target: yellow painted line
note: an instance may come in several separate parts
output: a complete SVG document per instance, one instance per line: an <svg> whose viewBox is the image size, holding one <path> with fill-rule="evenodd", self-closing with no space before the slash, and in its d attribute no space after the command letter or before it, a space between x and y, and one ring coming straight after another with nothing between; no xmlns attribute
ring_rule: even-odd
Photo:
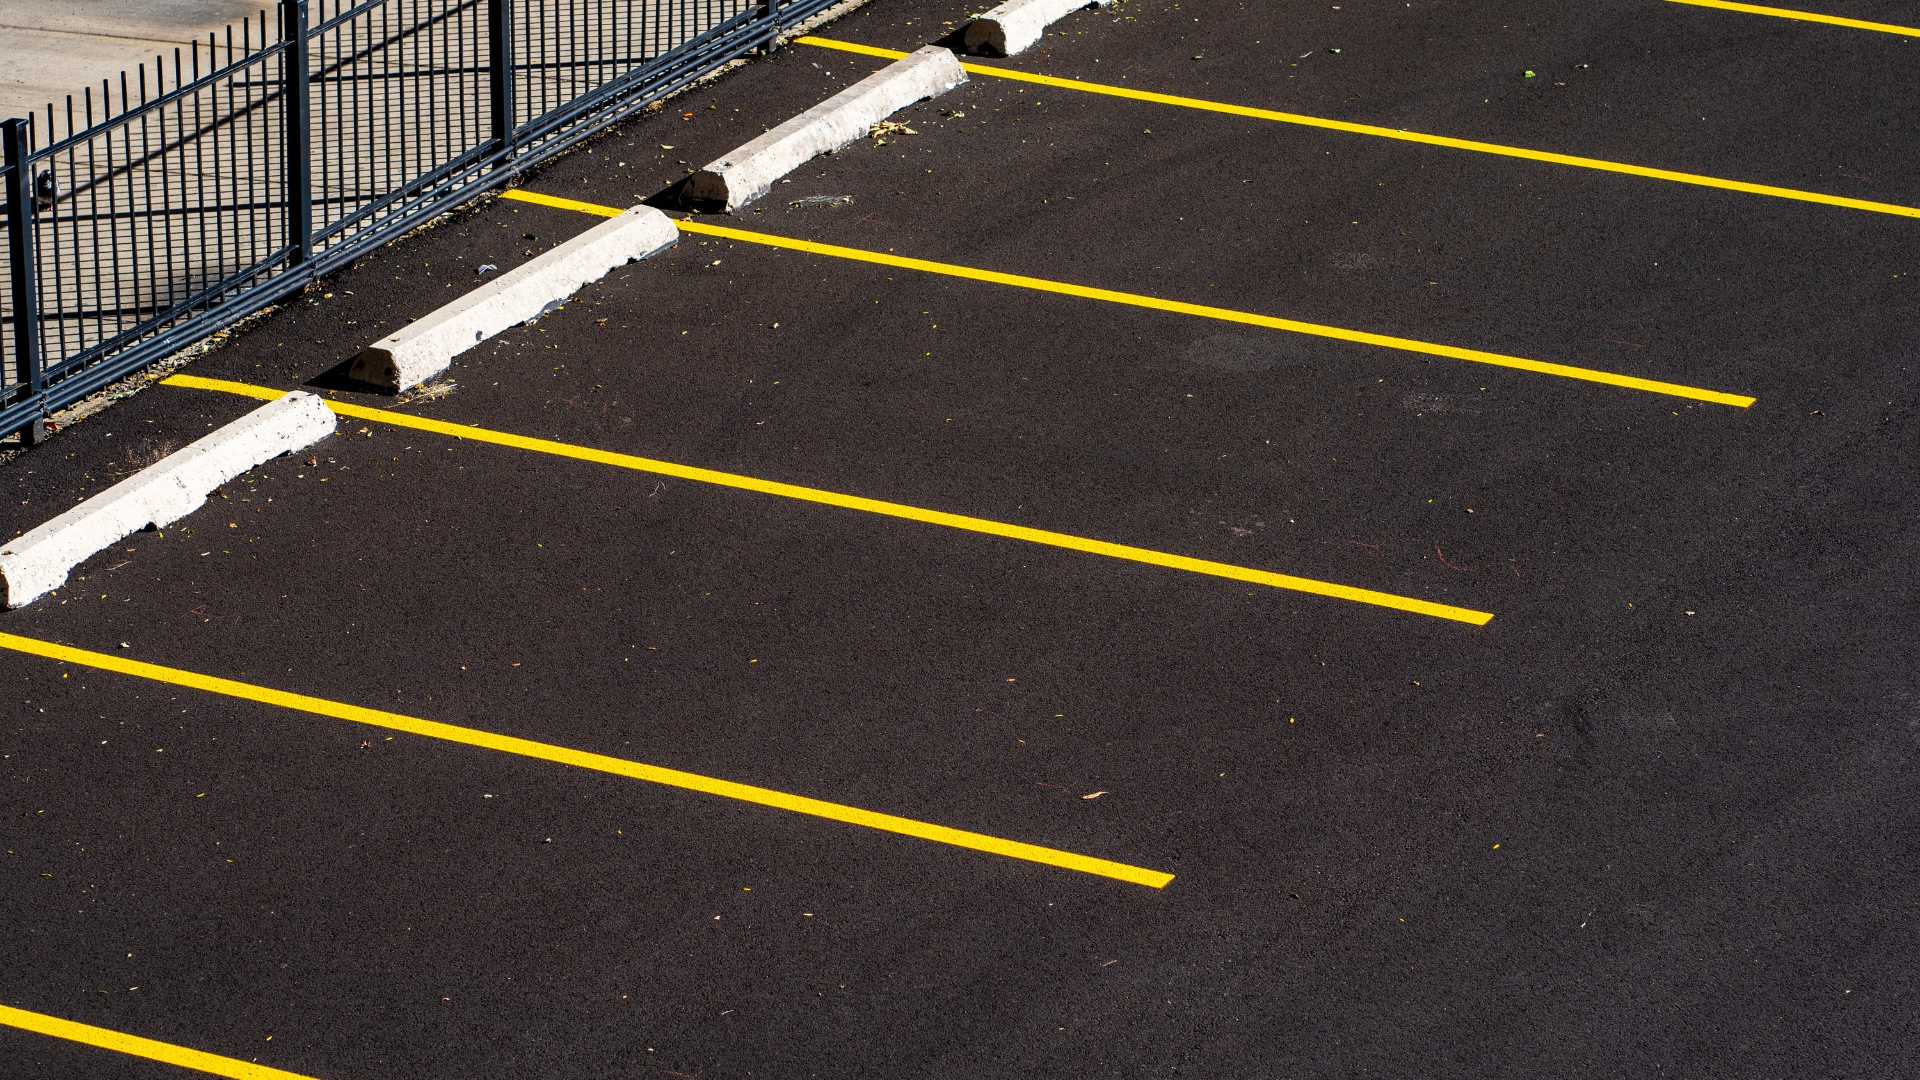
<svg viewBox="0 0 1920 1080"><path fill-rule="evenodd" d="M0 1004L0 1023L12 1027L235 1080L314 1080L307 1076L227 1057Z"/></svg>
<svg viewBox="0 0 1920 1080"><path fill-rule="evenodd" d="M1753 405L1756 398L1609 372L1269 316L1259 314L975 268L779 236L689 220L676 222L682 231L918 271L1257 326L1521 370L1743 408ZM503 193L504 198L613 217L620 209L513 189Z"/></svg>
<svg viewBox="0 0 1920 1080"><path fill-rule="evenodd" d="M499 197L604 217L615 217L625 212L625 208L621 208L586 202L532 192L515 188L502 191Z"/></svg>
<svg viewBox="0 0 1920 1080"><path fill-rule="evenodd" d="M1139 90L1131 88L1035 74L972 63L962 63L969 73L1072 90L1428 145L1616 173L1858 210L1920 218L1920 208L1865 200L1631 164L1422 133ZM808 36L795 39L804 44L873 56L899 58L907 53Z"/></svg>
<svg viewBox="0 0 1920 1080"><path fill-rule="evenodd" d="M1775 17L1920 38L1920 28L1878 23L1797 10L1731 2L1727 0L1669 0L1671 2L1765 16Z"/></svg>
<svg viewBox="0 0 1920 1080"><path fill-rule="evenodd" d="M1000 522L690 466L560 442L433 420L409 414L330 400L325 403L338 414L470 440L871 513L1136 562L1372 605L1482 626L1494 617L1489 613L1386 593ZM169 386L234 393L270 401L285 391L243 383L176 374L162 381Z"/></svg>
<svg viewBox="0 0 1920 1080"><path fill-rule="evenodd" d="M1158 888L1174 879L1171 874L729 781L540 742L328 700L0 632L0 648L172 685L426 737L660 784L855 825Z"/></svg>

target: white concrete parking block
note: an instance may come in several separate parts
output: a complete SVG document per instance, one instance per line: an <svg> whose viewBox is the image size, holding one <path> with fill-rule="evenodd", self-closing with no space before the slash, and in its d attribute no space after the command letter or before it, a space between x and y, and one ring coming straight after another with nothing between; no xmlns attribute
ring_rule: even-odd
<svg viewBox="0 0 1920 1080"><path fill-rule="evenodd" d="M818 155L836 151L864 137L873 126L905 106L942 94L969 79L959 61L945 48L928 46L900 59L831 98L772 129L689 177L680 195L690 205L723 207L729 213L762 197L784 175Z"/></svg>
<svg viewBox="0 0 1920 1080"><path fill-rule="evenodd" d="M0 578L4 578L7 608L18 608L64 584L72 567L106 547L150 525L163 528L201 507L211 491L274 457L308 447L335 430L335 415L316 394L295 391L276 399L0 547Z"/></svg>
<svg viewBox="0 0 1920 1080"><path fill-rule="evenodd" d="M447 369L453 357L516 325L538 317L544 310L626 263L645 258L678 242L678 231L667 214L650 207L636 206L477 288L389 336L368 346L353 362L348 373L354 379L393 391L406 390Z"/></svg>
<svg viewBox="0 0 1920 1080"><path fill-rule="evenodd" d="M967 52L1011 57L1036 43L1043 35L1047 26L1082 8L1104 6L1111 0L1010 0L976 17L963 31L963 46Z"/></svg>

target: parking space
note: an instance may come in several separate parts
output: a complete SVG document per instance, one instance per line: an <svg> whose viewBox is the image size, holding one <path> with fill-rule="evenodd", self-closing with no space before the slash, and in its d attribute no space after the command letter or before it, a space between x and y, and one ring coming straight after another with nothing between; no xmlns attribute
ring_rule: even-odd
<svg viewBox="0 0 1920 1080"><path fill-rule="evenodd" d="M908 126L814 161L739 215L686 219L680 244L459 357L446 376L398 398L360 392L339 371L364 344L567 239L888 61L822 44L794 44L550 164L515 190L368 257L183 370L6 466L0 528L22 531L282 390L316 387L339 407L337 434L230 484L191 518L101 552L55 595L5 617L7 894L21 932L0 971L0 1004L308 1076L702 1076L1884 1073L1912 1042L1913 606L1905 554L1915 418L1914 106L1899 74L1916 44L1894 33L1661 0L1559 8L1348 2L1262 11L1186 1L1084 10L1003 69L1837 196L1883 210L1377 136L987 75L896 117ZM965 14L940 2L877 0L819 36L900 51L943 37ZM24 1030L0 1030L0 1055L26 1076L186 1074ZM1897 5L1861 3L1839 15L1899 23Z"/></svg>

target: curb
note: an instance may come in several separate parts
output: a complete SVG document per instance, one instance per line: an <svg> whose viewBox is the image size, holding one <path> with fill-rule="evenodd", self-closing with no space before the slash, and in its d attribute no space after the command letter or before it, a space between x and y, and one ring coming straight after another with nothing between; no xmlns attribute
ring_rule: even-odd
<svg viewBox="0 0 1920 1080"><path fill-rule="evenodd" d="M452 301L388 337L367 346L352 362L348 377L395 392L411 388L449 367L453 357L512 327L541 315L550 306L628 262L645 258L678 242L678 231L670 218L656 208L636 206Z"/></svg>
<svg viewBox="0 0 1920 1080"><path fill-rule="evenodd" d="M70 569L104 548L150 525L161 529L199 508L214 489L272 458L307 447L335 430L335 415L318 396L296 390L266 404L4 545L0 553L0 578L4 578L6 608L18 608L65 583Z"/></svg>
<svg viewBox="0 0 1920 1080"><path fill-rule="evenodd" d="M872 126L898 110L919 101L940 95L967 81L968 76L950 50L929 45L854 84L832 98L770 130L687 178L678 195L683 202L701 208L719 208L729 213L764 196L781 177L819 154L834 152L864 137Z"/></svg>
<svg viewBox="0 0 1920 1080"><path fill-rule="evenodd" d="M1011 56L1023 51L1041 38L1047 26L1082 8L1107 6L1112 0L1009 0L972 20L963 30L963 47L966 52L1002 56Z"/></svg>

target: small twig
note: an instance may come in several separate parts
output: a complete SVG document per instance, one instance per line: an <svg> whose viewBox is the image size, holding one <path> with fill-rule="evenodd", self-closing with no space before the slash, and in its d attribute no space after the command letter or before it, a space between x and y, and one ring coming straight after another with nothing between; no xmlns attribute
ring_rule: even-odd
<svg viewBox="0 0 1920 1080"><path fill-rule="evenodd" d="M1436 544L1436 554L1441 562L1448 567L1457 571L1471 572L1471 568L1460 567L1450 563L1444 558L1444 554L1439 546Z"/></svg>

